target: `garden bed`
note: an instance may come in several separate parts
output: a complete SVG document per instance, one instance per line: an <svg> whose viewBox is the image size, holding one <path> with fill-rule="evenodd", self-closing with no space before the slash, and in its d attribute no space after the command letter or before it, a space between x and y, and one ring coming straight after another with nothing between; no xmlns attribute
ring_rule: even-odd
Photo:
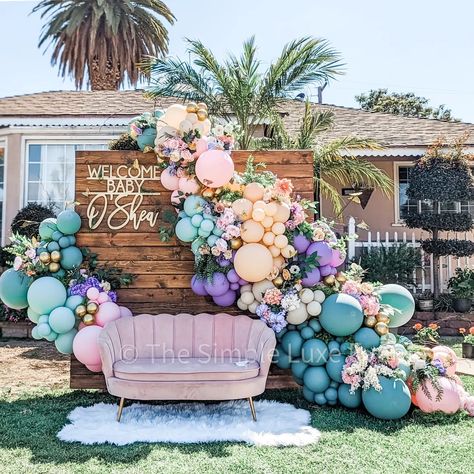
<svg viewBox="0 0 474 474"><path fill-rule="evenodd" d="M438 313L417 311L409 322L398 329L398 334L403 334L410 335L415 333L413 326L419 322L425 326L434 321L439 327L438 331L441 336L459 336L459 329L471 326L474 322L474 313L439 312Z"/></svg>

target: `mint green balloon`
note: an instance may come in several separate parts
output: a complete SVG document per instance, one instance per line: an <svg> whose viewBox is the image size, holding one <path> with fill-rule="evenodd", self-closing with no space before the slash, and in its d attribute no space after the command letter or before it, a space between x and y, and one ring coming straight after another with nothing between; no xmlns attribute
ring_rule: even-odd
<svg viewBox="0 0 474 474"><path fill-rule="evenodd" d="M395 328L403 325L409 322L415 311L415 302L411 293L405 288L396 284L386 284L379 288L377 291L381 298L381 303L392 306L394 309L394 315L390 315L390 321L388 325L391 328Z"/></svg>
<svg viewBox="0 0 474 474"><path fill-rule="evenodd" d="M79 248L74 246L70 246L61 250L61 256L60 263L62 268L66 270L70 270L78 268L82 264L83 258L82 252Z"/></svg>
<svg viewBox="0 0 474 474"><path fill-rule="evenodd" d="M5 271L0 277L0 298L7 307L18 310L28 307L27 295L29 286L33 279L27 277L23 272L13 270L12 268Z"/></svg>
<svg viewBox="0 0 474 474"><path fill-rule="evenodd" d="M319 321L322 327L330 334L334 336L348 336L356 332L362 325L364 317L361 305L356 298L346 294L340 293L333 294L326 298L322 305L322 311L319 317Z"/></svg>
<svg viewBox="0 0 474 474"><path fill-rule="evenodd" d="M196 195L190 195L184 200L183 208L187 215L191 217L197 214L202 214L203 208L207 203L205 199L200 196Z"/></svg>
<svg viewBox="0 0 474 474"><path fill-rule="evenodd" d="M58 215L57 220L57 227L59 231L66 235L71 235L76 233L80 230L81 224L81 219L78 213L73 210L69 209L63 211Z"/></svg>
<svg viewBox="0 0 474 474"><path fill-rule="evenodd" d="M84 303L84 299L82 296L78 295L72 295L67 298L65 305L68 308L73 311L77 308L76 307Z"/></svg>
<svg viewBox="0 0 474 474"><path fill-rule="evenodd" d="M71 329L70 331L64 334L59 334L55 341L55 345L57 349L60 353L67 354L73 354L73 341L78 331L75 329Z"/></svg>
<svg viewBox="0 0 474 474"><path fill-rule="evenodd" d="M49 315L41 315L38 319L38 324L47 323L49 322Z"/></svg>
<svg viewBox="0 0 474 474"><path fill-rule="evenodd" d="M42 339L42 337L38 332L38 326L34 326L31 332L31 337L32 335L33 339L38 340Z"/></svg>
<svg viewBox="0 0 474 474"><path fill-rule="evenodd" d="M186 242L191 242L198 237L198 229L193 225L190 217L186 217L179 220L175 227L175 231L176 235L181 241Z"/></svg>
<svg viewBox="0 0 474 474"><path fill-rule="evenodd" d="M49 314L54 309L60 306L63 306L67 298L66 290L64 286L60 281L53 277L45 276L37 279L30 285L27 296L29 306L31 307L34 312L44 315Z"/></svg>
<svg viewBox="0 0 474 474"><path fill-rule="evenodd" d="M60 246L59 245L56 241L51 241L47 246L47 250L50 252L54 251L58 251L60 250Z"/></svg>
<svg viewBox="0 0 474 474"><path fill-rule="evenodd" d="M192 220L191 218L192 223L195 227L199 227L201 224L203 220L203 216L200 214L194 214L196 215L192 216Z"/></svg>
<svg viewBox="0 0 474 474"><path fill-rule="evenodd" d="M59 334L63 334L68 332L74 328L75 322L75 317L73 311L67 307L63 306L56 308L50 313L49 320L49 325L53 331Z"/></svg>
<svg viewBox="0 0 474 474"><path fill-rule="evenodd" d="M38 323L41 316L40 314L36 313L29 307L27 311L27 315L30 321L31 321L34 323Z"/></svg>
<svg viewBox="0 0 474 474"><path fill-rule="evenodd" d="M58 230L54 232L53 231L52 238L53 240L59 243L59 241L64 235L63 233Z"/></svg>
<svg viewBox="0 0 474 474"><path fill-rule="evenodd" d="M70 246L71 245L70 243L69 236L65 236L63 235L58 241L59 246L62 248L66 248Z"/></svg>
<svg viewBox="0 0 474 474"><path fill-rule="evenodd" d="M39 229L39 233L41 238L46 240L50 240L51 239L54 232L57 231L57 227L56 220L55 218L47 218L40 223Z"/></svg>
<svg viewBox="0 0 474 474"><path fill-rule="evenodd" d="M191 249L194 254L197 254L199 249L202 245L206 243L205 239L201 238L203 237L198 237L193 241L191 245Z"/></svg>
<svg viewBox="0 0 474 474"><path fill-rule="evenodd" d="M39 323L37 327L38 334L42 337L44 337L48 336L51 332L51 328L49 324L45 323Z"/></svg>
<svg viewBox="0 0 474 474"><path fill-rule="evenodd" d="M214 223L212 220L208 219L204 219L201 223L200 225L200 229L206 232L207 232L211 233L214 228Z"/></svg>
<svg viewBox="0 0 474 474"><path fill-rule="evenodd" d="M58 333L54 332L55 331L50 331L49 335L45 337L46 340L50 342L52 342L56 340L58 336Z"/></svg>
<svg viewBox="0 0 474 474"><path fill-rule="evenodd" d="M224 233L224 231L216 226L215 226L213 230L212 229L212 234L213 234L219 237Z"/></svg>

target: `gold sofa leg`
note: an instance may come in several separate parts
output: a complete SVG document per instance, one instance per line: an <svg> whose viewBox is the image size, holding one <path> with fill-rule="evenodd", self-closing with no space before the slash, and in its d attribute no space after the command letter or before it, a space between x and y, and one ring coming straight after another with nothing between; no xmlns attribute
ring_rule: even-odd
<svg viewBox="0 0 474 474"><path fill-rule="evenodd" d="M117 421L120 422L124 405L125 399L123 396L120 400L118 410L117 417Z"/></svg>
<svg viewBox="0 0 474 474"><path fill-rule="evenodd" d="M254 422L256 422L257 421L255 408L254 403L252 397L249 397L248 399L252 416Z"/></svg>

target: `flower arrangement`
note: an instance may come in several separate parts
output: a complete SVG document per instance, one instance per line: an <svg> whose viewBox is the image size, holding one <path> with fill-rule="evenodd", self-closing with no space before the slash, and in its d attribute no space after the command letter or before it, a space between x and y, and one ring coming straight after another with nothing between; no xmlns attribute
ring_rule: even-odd
<svg viewBox="0 0 474 474"><path fill-rule="evenodd" d="M435 344L435 346L440 338L439 332L438 334L439 325L435 323L431 323L427 326L423 326L421 323L417 323L412 327L416 332L413 340L419 344Z"/></svg>
<svg viewBox="0 0 474 474"><path fill-rule="evenodd" d="M31 238L18 234L14 234L10 237L11 245L5 250L13 255L14 255L13 266L14 269L23 273L29 277L35 277L48 271L48 266L40 260L40 258L37 254L37 250L39 247L39 242L35 237Z"/></svg>
<svg viewBox="0 0 474 474"><path fill-rule="evenodd" d="M474 326L469 327L468 329L464 328L459 328L459 332L463 337L463 343L465 344L469 344L474 345Z"/></svg>
<svg viewBox="0 0 474 474"><path fill-rule="evenodd" d="M129 125L129 133L132 138L136 140L140 136L141 136L146 129L151 128L156 129L157 125L157 119L154 115L149 112L145 112L138 117L131 121Z"/></svg>

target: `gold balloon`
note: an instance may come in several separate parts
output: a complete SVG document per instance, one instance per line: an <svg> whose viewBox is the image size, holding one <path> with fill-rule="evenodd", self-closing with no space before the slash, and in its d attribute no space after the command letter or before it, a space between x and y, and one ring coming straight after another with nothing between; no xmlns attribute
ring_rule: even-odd
<svg viewBox="0 0 474 474"><path fill-rule="evenodd" d="M54 262L59 262L61 257L60 251L54 250L56 251L51 252L51 260Z"/></svg>
<svg viewBox="0 0 474 474"><path fill-rule="evenodd" d="M331 286L335 284L336 279L334 275L329 275L323 278L325 279L323 280L325 284Z"/></svg>
<svg viewBox="0 0 474 474"><path fill-rule="evenodd" d="M243 243L241 238L234 238L236 239L231 239L230 243L232 251L233 250L238 250L241 246L242 248Z"/></svg>
<svg viewBox="0 0 474 474"><path fill-rule="evenodd" d="M274 279L273 279L272 283L276 286L275 287L279 288L283 285L284 281L282 277L280 276L279 276Z"/></svg>
<svg viewBox="0 0 474 474"><path fill-rule="evenodd" d="M55 273L59 271L60 270L60 266L59 263L53 262L52 261L49 265L49 270L51 273Z"/></svg>
<svg viewBox="0 0 474 474"><path fill-rule="evenodd" d="M378 335L381 336L382 336L388 333L389 332L389 328L387 324L382 322L378 322L375 326L374 328Z"/></svg>
<svg viewBox="0 0 474 474"><path fill-rule="evenodd" d="M93 315L91 314L85 314L82 319L82 322L87 326L92 325L95 323L95 319Z"/></svg>
<svg viewBox="0 0 474 474"><path fill-rule="evenodd" d="M199 102L198 104L197 102L197 107L198 111L200 109L204 109L207 113L208 108L207 104L203 102Z"/></svg>
<svg viewBox="0 0 474 474"><path fill-rule="evenodd" d="M206 198L211 199L214 197L215 193L215 191L213 189L207 188L202 191L202 196Z"/></svg>
<svg viewBox="0 0 474 474"><path fill-rule="evenodd" d="M345 275L340 272L338 272L335 276L337 281L341 283L344 283L347 279Z"/></svg>
<svg viewBox="0 0 474 474"><path fill-rule="evenodd" d="M390 321L390 319L386 314L380 313L376 315L376 319L378 323L379 322L384 323L388 325Z"/></svg>
<svg viewBox="0 0 474 474"><path fill-rule="evenodd" d="M47 252L41 252L39 256L40 261L44 264L49 264L51 260L51 257L49 253Z"/></svg>
<svg viewBox="0 0 474 474"><path fill-rule="evenodd" d="M80 305L76 307L75 311L75 315L80 318L84 317L86 315L87 311L87 310L85 305Z"/></svg>
<svg viewBox="0 0 474 474"><path fill-rule="evenodd" d="M99 308L99 306L94 302L89 302L87 305L86 309L88 313L92 315L96 314Z"/></svg>
<svg viewBox="0 0 474 474"><path fill-rule="evenodd" d="M190 113L196 113L198 109L198 105L196 103L192 102L190 102L186 107L187 112Z"/></svg>
<svg viewBox="0 0 474 474"><path fill-rule="evenodd" d="M197 112L197 116L199 121L203 121L207 119L208 115L207 110L203 109L199 109Z"/></svg>
<svg viewBox="0 0 474 474"><path fill-rule="evenodd" d="M377 324L377 320L375 316L366 316L364 319L364 325L367 327L372 328Z"/></svg>

